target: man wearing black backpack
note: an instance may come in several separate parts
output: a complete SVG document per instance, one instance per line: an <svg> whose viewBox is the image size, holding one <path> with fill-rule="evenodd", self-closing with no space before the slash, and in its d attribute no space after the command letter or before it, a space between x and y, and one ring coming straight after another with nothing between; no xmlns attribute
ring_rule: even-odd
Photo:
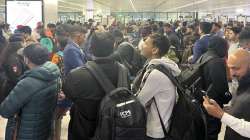
<svg viewBox="0 0 250 140"><path fill-rule="evenodd" d="M142 50L143 55L149 60L149 64L145 71L147 71L143 75L141 82L141 87L137 93L138 97L141 102L145 107L147 111L147 132L148 140L160 140L166 138L166 133L165 133L168 129L170 125L170 119L172 115L173 108L175 104L176 98L176 87L165 74L158 70L153 70L151 71L150 67L154 65L161 65L165 68L171 70L172 74L176 77L180 72L180 71L176 63L169 59L163 56L168 52L170 46L170 42L167 37L159 34L151 34L145 42L145 45Z"/></svg>
<svg viewBox="0 0 250 140"><path fill-rule="evenodd" d="M225 57L227 56L228 44L226 40L222 38L215 36L211 38L210 43L208 47L208 51L203 55L201 57L198 61L201 61L201 63L210 57L211 59L201 67L202 72L203 84L203 89L208 92L207 93L208 97L215 100L222 108L223 104L227 104L230 101L231 97L228 93L228 85L226 67L226 62ZM207 120L208 136L208 140L217 140L221 129L221 124L220 120L213 117L207 114Z"/></svg>
<svg viewBox="0 0 250 140"><path fill-rule="evenodd" d="M88 68L88 63L86 67L78 68L72 71L67 75L65 80L64 91L67 97L74 103L71 109L72 113L71 123L72 123L71 128L69 128L72 133L72 140L89 140L94 137L97 125L98 113L99 108L101 101L105 95L105 91L102 87L98 81ZM119 71L119 67L115 61L108 58L113 52L114 40L110 33L93 33L91 41L91 50L94 56L94 62L107 77L114 86L118 84Z"/></svg>

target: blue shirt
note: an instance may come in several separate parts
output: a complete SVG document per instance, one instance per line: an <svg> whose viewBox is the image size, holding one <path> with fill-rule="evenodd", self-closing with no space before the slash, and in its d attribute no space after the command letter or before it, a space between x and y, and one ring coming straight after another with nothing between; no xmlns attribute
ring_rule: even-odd
<svg viewBox="0 0 250 140"><path fill-rule="evenodd" d="M73 42L74 41L69 41L69 42L65 48L63 52L64 70L64 75L66 75L72 70L78 67L83 66L86 64L87 60L86 56L84 52L80 47L80 46ZM66 99L62 101L58 101L58 106L63 108L67 108L71 106L72 103L67 99Z"/></svg>
<svg viewBox="0 0 250 140"><path fill-rule="evenodd" d="M71 70L84 65L86 64L87 60L86 56L82 49L75 43L71 41L67 44L67 45L65 49L64 50L63 54L64 54L63 58L64 62L64 70L66 76Z"/></svg>
<svg viewBox="0 0 250 140"><path fill-rule="evenodd" d="M204 35L204 36L200 38L202 39L197 40L194 45L193 50L193 56L192 63L195 63L207 50L209 45L209 41L211 36L209 35Z"/></svg>

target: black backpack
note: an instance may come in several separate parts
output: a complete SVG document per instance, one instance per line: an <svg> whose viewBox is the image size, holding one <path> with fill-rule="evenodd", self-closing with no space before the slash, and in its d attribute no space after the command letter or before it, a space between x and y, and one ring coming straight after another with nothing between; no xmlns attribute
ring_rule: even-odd
<svg viewBox="0 0 250 140"><path fill-rule="evenodd" d="M158 109L157 104L156 105L161 124L166 140L206 140L207 138L207 126L205 113L203 111L202 105L198 102L191 96L190 96L176 78L172 74L169 69L168 69L161 65L156 65L151 67L151 70L156 69L160 71L166 75L173 83L177 88L178 93L177 102L174 107L173 109L169 131L167 132L163 122Z"/></svg>
<svg viewBox="0 0 250 140"><path fill-rule="evenodd" d="M190 65L184 69L181 73L177 78L179 82L180 82L183 87L183 88L187 90L191 96L195 97L197 100L201 102L202 101L202 97L204 94L205 93L204 88L204 84L202 71L203 66L209 62L211 60L215 58L219 58L217 56L213 56L211 55L204 58L204 54L203 56L201 56L199 60L194 64Z"/></svg>
<svg viewBox="0 0 250 140"><path fill-rule="evenodd" d="M177 76L178 80L186 91L187 92L201 103L202 103L203 99L202 96L206 95L212 88L213 86L212 82L208 87L209 88L205 88L203 74L203 68L210 60L214 59L218 59L219 57L215 55L209 55L205 54L200 57L200 58L195 64L191 65L181 72L181 73L178 77ZM232 95L228 90L221 98L222 102L225 104L226 104L232 99Z"/></svg>
<svg viewBox="0 0 250 140"><path fill-rule="evenodd" d="M127 73L123 71L127 70L123 66L119 64L119 73L118 88L116 88L101 70L94 62L87 62L87 68L95 78L105 91L106 95L103 99L100 106L98 119L96 131L95 135L93 139L96 140L145 140L146 136L146 113L144 108L138 100L126 87L128 87L127 80Z"/></svg>

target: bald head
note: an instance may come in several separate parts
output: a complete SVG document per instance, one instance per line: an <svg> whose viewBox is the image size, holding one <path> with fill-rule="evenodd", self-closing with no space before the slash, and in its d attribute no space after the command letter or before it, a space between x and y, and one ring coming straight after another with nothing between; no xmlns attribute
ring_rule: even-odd
<svg viewBox="0 0 250 140"><path fill-rule="evenodd" d="M230 70L231 76L233 77L237 77L235 78L240 79L246 75L250 70L250 53L246 50L242 49L238 49L235 53L229 56L228 62L228 66Z"/></svg>

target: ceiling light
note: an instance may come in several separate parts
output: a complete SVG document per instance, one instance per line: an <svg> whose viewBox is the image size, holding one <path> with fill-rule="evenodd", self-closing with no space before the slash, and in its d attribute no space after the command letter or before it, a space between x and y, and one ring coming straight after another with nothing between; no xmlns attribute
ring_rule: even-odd
<svg viewBox="0 0 250 140"><path fill-rule="evenodd" d="M170 9L164 12L168 12L177 10L183 8L192 6L200 4L208 1L209 0L200 0L198 1L192 2L188 4L177 7Z"/></svg>
<svg viewBox="0 0 250 140"><path fill-rule="evenodd" d="M66 4L73 5L78 7L82 7L83 8L87 6L76 3L72 2L68 2L64 0L58 0L58 1Z"/></svg>
<svg viewBox="0 0 250 140"><path fill-rule="evenodd" d="M245 11L241 8L240 9L236 9L236 13L241 14Z"/></svg>
<svg viewBox="0 0 250 140"><path fill-rule="evenodd" d="M71 7L63 6L58 6L59 8L70 9L78 11L82 11L82 9L75 8ZM60 9L59 10L60 12Z"/></svg>
<svg viewBox="0 0 250 140"><path fill-rule="evenodd" d="M132 7L134 11L134 12L138 12L137 11L132 0L129 0Z"/></svg>

